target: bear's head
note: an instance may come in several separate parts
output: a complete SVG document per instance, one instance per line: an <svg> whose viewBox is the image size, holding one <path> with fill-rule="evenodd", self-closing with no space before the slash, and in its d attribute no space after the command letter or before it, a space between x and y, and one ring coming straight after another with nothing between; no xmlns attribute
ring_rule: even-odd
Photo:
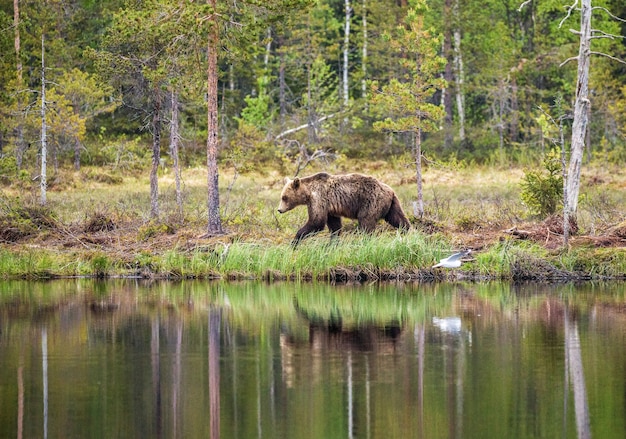
<svg viewBox="0 0 626 439"><path fill-rule="evenodd" d="M279 213L284 213L300 205L307 204L308 202L308 192L305 188L300 179L296 177L296 178L292 180L287 177L281 194L281 198L278 210Z"/></svg>

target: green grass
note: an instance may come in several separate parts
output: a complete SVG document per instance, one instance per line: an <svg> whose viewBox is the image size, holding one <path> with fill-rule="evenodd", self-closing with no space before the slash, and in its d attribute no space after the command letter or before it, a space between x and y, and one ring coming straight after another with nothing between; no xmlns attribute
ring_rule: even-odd
<svg viewBox="0 0 626 439"><path fill-rule="evenodd" d="M417 222L415 230L402 235L381 222L375 235L357 233L354 221L344 220L344 234L332 242L327 231L305 240L294 250L289 243L307 218L306 208L302 207L281 215L276 210L285 173L276 170L238 176L234 185L232 173L227 169L220 172L220 209L226 236L200 240L206 223L206 170L199 168L183 170L185 203L183 221L177 217L171 172L162 170L159 182L161 218L150 220L147 173L104 181L84 177L95 171L86 169L78 173L62 172L55 180L65 183L50 192L47 210L30 209L32 226L25 237L0 249L0 277L41 278L56 276L139 276L143 277L355 281L382 279L427 279L444 280L468 277L479 279L511 279L537 267L545 273L563 272L601 277L626 277L626 253L623 248L602 249L589 246L562 250L548 250L529 240L511 240L502 235L500 239L474 253L473 260L457 270L430 270L432 264L463 246L459 234L479 237L487 231L494 233L532 219L519 200L521 169L495 169L475 167L429 168L424 173L424 191L427 220L437 227L426 234ZM584 185L579 214L580 233L591 235L623 220L626 193L620 189L626 180L622 169L587 168L585 179L595 183ZM410 219L414 220L411 205L416 196L413 167L397 163L391 168L385 164L356 164L348 170L344 162L340 165L331 164L323 169L332 172L364 172L380 178L395 189ZM37 206L37 188L29 195L19 195L9 187L0 197L0 218L11 219L22 205ZM87 231L85 226L97 218L115 227L104 231ZM305 174L322 170L314 165Z"/></svg>

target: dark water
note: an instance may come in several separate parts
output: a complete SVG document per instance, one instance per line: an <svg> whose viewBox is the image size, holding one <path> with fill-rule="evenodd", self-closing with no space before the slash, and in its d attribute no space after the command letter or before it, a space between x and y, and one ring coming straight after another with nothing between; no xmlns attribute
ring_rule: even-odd
<svg viewBox="0 0 626 439"><path fill-rule="evenodd" d="M0 437L41 438L329 438L626 438L626 286L622 283L549 286L514 286L502 284L375 285L354 287L320 285L186 282L178 283L73 280L44 283L0 282Z"/></svg>

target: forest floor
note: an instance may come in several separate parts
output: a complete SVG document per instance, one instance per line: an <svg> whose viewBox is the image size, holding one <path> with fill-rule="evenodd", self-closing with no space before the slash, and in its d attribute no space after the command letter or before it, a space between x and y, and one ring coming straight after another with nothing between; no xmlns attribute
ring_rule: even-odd
<svg viewBox="0 0 626 439"><path fill-rule="evenodd" d="M4 188L0 206L0 246L12 252L39 249L62 253L100 252L120 260L140 253L159 254L173 250L188 252L198 248L243 241L269 245L287 244L306 219L306 209L301 207L282 215L276 212L284 174L278 171L240 175L227 170L220 175L220 201L224 235L206 237L206 176L204 168L183 170L184 212L182 221L177 212L172 174L165 169L159 177L161 217L157 222L149 218L149 185L145 176L116 177L114 173L93 169L59 174L51 181L47 208L37 210L37 188ZM350 169L337 164L328 172L363 172L373 175L389 184L398 194L415 229L427 235L437 234L445 236L452 248L469 248L477 252L484 251L505 240L528 240L552 252L563 249L562 218L552 215L546 219L533 218L520 200L520 183L525 171L519 168L495 169L483 168L428 168L424 173L425 216L421 219L414 218L412 205L416 191L415 176L410 166L396 166L392 170L385 162L361 164ZM620 252L626 252L626 170L594 165L583 171L582 194L577 223L573 225L569 248L612 248ZM11 211L11 201L19 198L31 217L28 223L17 221ZM353 221L343 221L347 234L357 227ZM381 223L381 231L389 227ZM321 169L311 169L306 175Z"/></svg>

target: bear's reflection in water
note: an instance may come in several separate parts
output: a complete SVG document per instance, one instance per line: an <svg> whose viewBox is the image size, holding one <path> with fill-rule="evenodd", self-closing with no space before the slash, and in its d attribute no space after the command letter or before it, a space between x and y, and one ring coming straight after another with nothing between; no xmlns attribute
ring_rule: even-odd
<svg viewBox="0 0 626 439"><path fill-rule="evenodd" d="M291 387L297 383L309 381L315 383L327 379L328 375L342 375L343 367L337 367L344 362L348 368L348 363L365 361L369 363L370 358L380 356L392 358L402 340L403 326L399 321L381 322L364 322L344 321L340 308L330 308L325 314L302 307L295 300L295 307L298 313L308 324L308 337L304 338L285 333L281 334L280 341L283 378L287 386Z"/></svg>

